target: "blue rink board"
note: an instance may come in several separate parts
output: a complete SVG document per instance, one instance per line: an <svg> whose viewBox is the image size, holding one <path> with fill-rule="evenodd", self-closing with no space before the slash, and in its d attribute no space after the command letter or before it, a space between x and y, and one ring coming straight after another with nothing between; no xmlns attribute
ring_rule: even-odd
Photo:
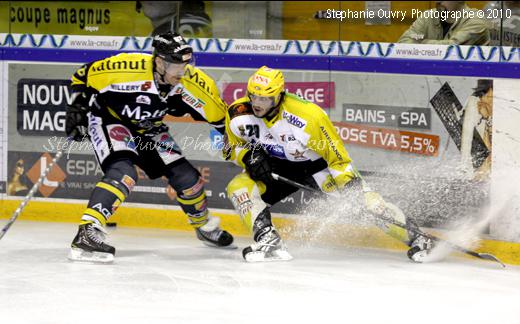
<svg viewBox="0 0 520 324"><path fill-rule="evenodd" d="M198 66L213 67L244 68L256 69L264 64L274 68L321 71L380 73L420 75L435 75L504 78L520 78L520 63L513 63L434 60L396 59L359 57L331 56L293 55L274 55L215 53L196 53L196 61ZM0 59L4 60L83 63L101 59L124 51L90 50L53 49L29 48L11 48L5 47L0 49Z"/></svg>

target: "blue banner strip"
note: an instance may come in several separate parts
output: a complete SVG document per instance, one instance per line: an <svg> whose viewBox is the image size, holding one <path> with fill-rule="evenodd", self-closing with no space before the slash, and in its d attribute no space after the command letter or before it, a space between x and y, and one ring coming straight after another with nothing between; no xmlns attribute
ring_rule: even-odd
<svg viewBox="0 0 520 324"><path fill-rule="evenodd" d="M512 63L486 62L452 61L397 59L364 58L344 57L330 57L332 71L367 72L378 73L425 75L461 76L476 77L515 78L520 78L520 64Z"/></svg>
<svg viewBox="0 0 520 324"><path fill-rule="evenodd" d="M435 75L481 77L520 78L520 63L483 62L399 59L336 56L284 55L244 54L196 53L196 64L205 67L249 68L255 69L263 65L267 65L274 68L321 71L334 71L380 73L420 75ZM83 63L101 59L124 51L90 50L53 49L29 48L14 48L2 47L0 55L4 60Z"/></svg>

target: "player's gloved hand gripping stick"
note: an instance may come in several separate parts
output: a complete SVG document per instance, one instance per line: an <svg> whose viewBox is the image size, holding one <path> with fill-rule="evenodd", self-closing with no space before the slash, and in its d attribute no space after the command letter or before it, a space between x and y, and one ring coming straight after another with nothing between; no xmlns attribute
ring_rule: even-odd
<svg viewBox="0 0 520 324"><path fill-rule="evenodd" d="M434 241L441 242L453 249L477 258L497 262L504 267L506 266L497 258L493 255L488 253L479 253L465 248L430 234L428 234L415 227L406 224L398 221L387 215L388 211L388 207L382 214L371 213L376 217L385 222L396 226L419 235L432 239ZM275 180L283 182L298 188L312 192L321 192L320 190L304 185L289 179L276 174L272 172L272 176Z"/></svg>

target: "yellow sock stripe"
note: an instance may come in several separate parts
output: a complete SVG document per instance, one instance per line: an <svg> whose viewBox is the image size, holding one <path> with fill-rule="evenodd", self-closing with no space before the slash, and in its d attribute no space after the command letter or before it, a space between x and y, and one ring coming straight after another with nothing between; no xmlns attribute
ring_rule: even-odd
<svg viewBox="0 0 520 324"><path fill-rule="evenodd" d="M201 201L206 198L206 196L205 191L203 194L198 197L191 199L184 199L177 197L177 201L185 205L193 205Z"/></svg>
<svg viewBox="0 0 520 324"><path fill-rule="evenodd" d="M111 185L104 182L100 182L95 186L104 189L112 193L122 202L125 200L125 196L123 192L122 192L117 188Z"/></svg>
<svg viewBox="0 0 520 324"><path fill-rule="evenodd" d="M206 223L207 225L208 220L206 218L206 220L199 222L194 222L190 221L190 225L194 228L198 228L204 226Z"/></svg>
<svg viewBox="0 0 520 324"><path fill-rule="evenodd" d="M83 214L88 216L93 217L99 221L103 226L106 225L106 218L99 212L91 208L87 208Z"/></svg>
<svg viewBox="0 0 520 324"><path fill-rule="evenodd" d="M85 214L83 214L82 217L82 222L79 224L81 225L89 223L94 223L100 226L105 226L105 224L101 222L96 218L92 216Z"/></svg>
<svg viewBox="0 0 520 324"><path fill-rule="evenodd" d="M196 217L194 216L192 216L188 215L188 216L190 220L190 221L195 222L201 222L206 220L208 216L206 213L205 215Z"/></svg>
<svg viewBox="0 0 520 324"><path fill-rule="evenodd" d="M208 222L209 218L208 217L209 213L207 210L205 213L199 216L193 215L188 215L190 225L194 227L194 228L198 228L204 225Z"/></svg>
<svg viewBox="0 0 520 324"><path fill-rule="evenodd" d="M207 219L194 220L190 218L190 223L193 224L200 224L204 223L204 224L206 223L208 219L206 218Z"/></svg>

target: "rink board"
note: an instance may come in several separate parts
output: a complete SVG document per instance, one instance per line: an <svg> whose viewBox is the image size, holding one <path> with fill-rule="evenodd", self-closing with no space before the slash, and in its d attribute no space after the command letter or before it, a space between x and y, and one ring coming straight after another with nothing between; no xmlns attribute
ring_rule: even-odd
<svg viewBox="0 0 520 324"><path fill-rule="evenodd" d="M338 247L367 247L406 251L407 247L403 244L390 237L374 226L359 226L347 224L336 224L328 226L325 231L319 226L318 233L309 238L309 233L313 233L314 228L310 226L303 228L298 225L298 215L275 215L273 219L274 224L278 227L280 232L289 242L294 241L311 245L315 243L319 246L328 245ZM130 204L119 208L117 213L109 220L117 223L117 226L147 228L155 228L185 231L194 231L188 223L185 214L178 208L173 207L160 209L156 208L135 207ZM24 220L52 222L61 222L78 223L78 217L84 210L86 203L63 203L43 201L39 198L38 201L33 201L28 205L19 219ZM520 244L516 243L485 239L481 239L473 250L493 254L506 264L520 265ZM248 237L251 236L240 220L240 216L230 211L220 211L212 212L222 220L222 227L237 236ZM1 218L9 217L20 204L20 199L9 200L0 200ZM464 254L454 253L460 256L472 258ZM16 224L10 230L16 231Z"/></svg>

